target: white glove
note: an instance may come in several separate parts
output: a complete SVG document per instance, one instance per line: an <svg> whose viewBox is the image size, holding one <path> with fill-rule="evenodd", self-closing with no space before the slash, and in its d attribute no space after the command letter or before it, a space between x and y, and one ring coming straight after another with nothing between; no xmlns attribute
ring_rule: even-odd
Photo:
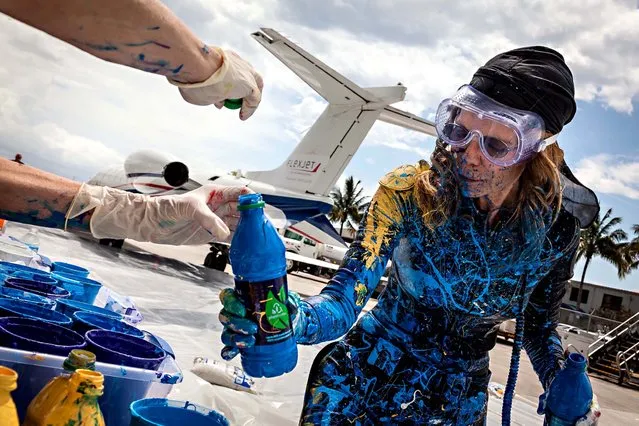
<svg viewBox="0 0 639 426"><path fill-rule="evenodd" d="M203 244L213 241L227 241L239 222L239 213L237 209L237 200L240 195L253 192L245 187L228 187L210 184L184 194L153 197L141 194L134 194L112 188L83 184L66 215L67 220L94 209L90 221L90 229L93 236L97 238L121 239L128 238L138 241L174 245L192 245Z"/></svg>
<svg viewBox="0 0 639 426"><path fill-rule="evenodd" d="M211 47L219 52L223 61L221 67L205 81L197 83L180 83L167 77L170 83L178 87L182 96L187 102L197 105L208 105L213 104L220 110L223 106L226 99L243 99L242 105L239 115L241 120L246 120L254 113L261 101L263 82L262 78L250 64L233 51L227 51L215 47Z"/></svg>

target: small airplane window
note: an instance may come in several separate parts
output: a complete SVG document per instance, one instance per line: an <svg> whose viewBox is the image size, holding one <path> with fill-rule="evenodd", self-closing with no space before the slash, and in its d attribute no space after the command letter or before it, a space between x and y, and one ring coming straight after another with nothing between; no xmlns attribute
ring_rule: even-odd
<svg viewBox="0 0 639 426"><path fill-rule="evenodd" d="M209 181L213 181L219 178L219 176L214 176L210 178L209 177Z"/></svg>

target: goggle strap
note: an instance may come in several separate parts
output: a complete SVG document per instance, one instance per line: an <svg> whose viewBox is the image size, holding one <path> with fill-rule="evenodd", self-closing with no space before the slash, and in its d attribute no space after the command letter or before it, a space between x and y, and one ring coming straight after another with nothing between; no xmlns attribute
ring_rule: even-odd
<svg viewBox="0 0 639 426"><path fill-rule="evenodd" d="M555 134L543 140L539 147L538 152L540 152L544 150L549 146L557 142L557 135Z"/></svg>

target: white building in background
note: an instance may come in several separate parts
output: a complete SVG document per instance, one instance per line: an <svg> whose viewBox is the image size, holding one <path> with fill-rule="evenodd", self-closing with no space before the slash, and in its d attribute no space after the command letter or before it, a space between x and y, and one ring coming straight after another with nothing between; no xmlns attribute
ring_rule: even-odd
<svg viewBox="0 0 639 426"><path fill-rule="evenodd" d="M620 313L625 311L629 311L633 314L639 312L639 292L630 290L626 290L595 284L585 282L583 286L580 309L588 313L591 313L603 310ZM578 298L579 285L579 281L575 280L571 280L568 286L563 302L572 306L576 306Z"/></svg>

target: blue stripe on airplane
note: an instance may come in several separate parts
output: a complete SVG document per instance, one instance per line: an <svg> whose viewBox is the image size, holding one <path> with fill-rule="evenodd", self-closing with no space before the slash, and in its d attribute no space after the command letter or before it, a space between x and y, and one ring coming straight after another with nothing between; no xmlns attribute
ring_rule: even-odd
<svg viewBox="0 0 639 426"><path fill-rule="evenodd" d="M319 201L300 198L266 194L262 194L263 200L268 204L283 211L285 214L287 219L294 221L303 221L311 217L321 214L326 214L330 212L332 208L332 205L328 203Z"/></svg>

